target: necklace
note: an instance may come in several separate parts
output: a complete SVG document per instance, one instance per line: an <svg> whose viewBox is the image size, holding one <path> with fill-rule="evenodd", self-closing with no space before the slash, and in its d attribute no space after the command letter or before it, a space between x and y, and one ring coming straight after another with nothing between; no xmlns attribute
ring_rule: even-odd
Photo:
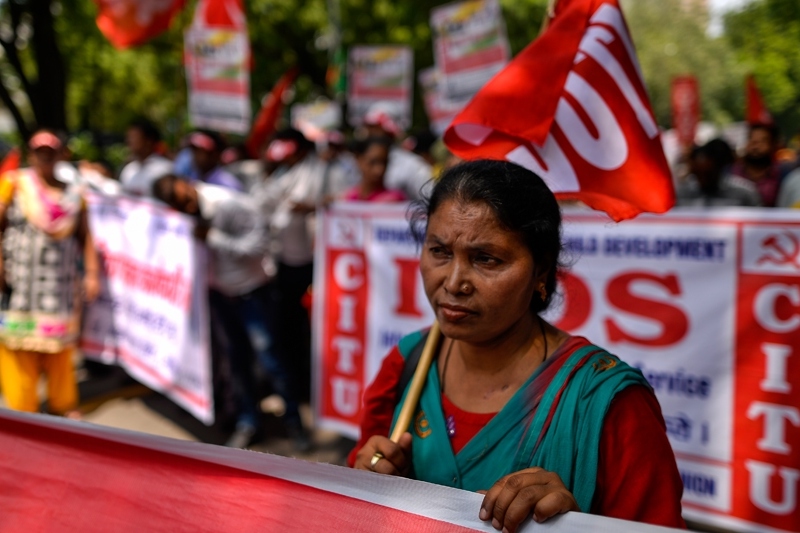
<svg viewBox="0 0 800 533"><path fill-rule="evenodd" d="M444 388L446 372L448 364L454 343L454 340L451 340L445 355L440 380L440 394L444 394ZM545 330L543 319L537 315L539 328L542 334L543 342L544 346L542 363L547 360L548 352L548 342ZM456 434L455 416L452 414L446 417L446 427L448 435L450 439L454 438Z"/></svg>

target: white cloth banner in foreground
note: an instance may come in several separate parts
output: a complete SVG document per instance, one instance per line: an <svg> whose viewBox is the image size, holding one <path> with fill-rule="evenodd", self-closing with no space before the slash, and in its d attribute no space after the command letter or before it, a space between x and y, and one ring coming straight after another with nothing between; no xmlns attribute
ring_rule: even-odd
<svg viewBox="0 0 800 533"><path fill-rule="evenodd" d="M92 195L88 198L89 224L102 264L102 292L97 301L87 307L84 318L81 348L86 355L110 363L117 362L139 381L164 393L204 423L213 424L213 402L207 321L207 306L204 250L196 244L193 234L194 223L190 218L145 200Z"/></svg>
<svg viewBox="0 0 800 533"><path fill-rule="evenodd" d="M612 225L604 215L581 212L566 213L564 237L572 267L560 284L563 297L547 318L564 330L586 337L642 370L659 397L685 486L684 507L688 519L741 531L800 531L800 414L796 393L800 388L800 212L751 209L703 213L682 211ZM316 408L322 424L356 437L360 397L391 346L405 333L430 325L432 318L416 268L419 252L405 222L405 207L334 205L321 224L316 262L315 305Z"/></svg>
<svg viewBox="0 0 800 533"><path fill-rule="evenodd" d="M175 440L45 416L0 410L0 462L4 467L4 475L0 477L0 527L3 531L158 532L211 532L226 531L359 533L424 531L430 533L496 532L489 523L477 519L482 495L392 476L197 443ZM564 533L667 533L674 530L572 512L542 524L524 523L519 532Z"/></svg>

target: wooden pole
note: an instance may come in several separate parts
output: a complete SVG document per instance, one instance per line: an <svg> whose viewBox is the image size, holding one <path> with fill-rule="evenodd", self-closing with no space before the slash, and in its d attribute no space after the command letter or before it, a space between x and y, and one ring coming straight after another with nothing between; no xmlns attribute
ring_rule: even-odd
<svg viewBox="0 0 800 533"><path fill-rule="evenodd" d="M555 6L558 0L548 0L548 2L540 31L540 35L545 31L550 23L553 19L555 15Z"/></svg>
<svg viewBox="0 0 800 533"><path fill-rule="evenodd" d="M434 358L441 334L440 328L438 322L434 321L429 333L426 343L410 384L410 386L390 439L393 442L398 443L401 437L407 430L410 424L415 411L431 365Z"/></svg>
<svg viewBox="0 0 800 533"><path fill-rule="evenodd" d="M416 408L438 345L441 334L438 322L434 321L429 333L423 352L412 379L408 393L389 440L397 443L409 427ZM541 29L542 33L554 17L554 11L557 0L549 0ZM378 452L375 457L383 457Z"/></svg>

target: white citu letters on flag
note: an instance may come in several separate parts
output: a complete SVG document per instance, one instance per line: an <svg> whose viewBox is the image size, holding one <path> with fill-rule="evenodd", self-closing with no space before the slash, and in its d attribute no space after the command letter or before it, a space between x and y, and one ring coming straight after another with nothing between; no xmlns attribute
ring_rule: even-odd
<svg viewBox="0 0 800 533"><path fill-rule="evenodd" d="M674 205L673 185L628 29L617 0L561 0L558 4L554 21L542 36L520 53L510 64L485 86L455 119L445 135L445 143L457 155L465 159L485 158L509 160L532 170L543 178L560 199L576 199L607 213L616 220L631 218L642 212L664 212Z"/></svg>

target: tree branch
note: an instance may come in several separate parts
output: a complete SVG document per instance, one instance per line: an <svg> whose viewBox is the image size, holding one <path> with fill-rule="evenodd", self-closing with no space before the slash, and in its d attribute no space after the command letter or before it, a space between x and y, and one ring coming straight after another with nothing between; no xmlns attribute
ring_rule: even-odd
<svg viewBox="0 0 800 533"><path fill-rule="evenodd" d="M14 42L8 42L0 38L0 43L10 64L14 69L15 74L19 78L24 90L30 99L32 86L29 79L25 73L22 65Z"/></svg>
<svg viewBox="0 0 800 533"><path fill-rule="evenodd" d="M20 134L24 139L28 139L30 132L28 126L15 102L13 100L9 92L2 81L0 79L0 99L12 115L14 119Z"/></svg>

